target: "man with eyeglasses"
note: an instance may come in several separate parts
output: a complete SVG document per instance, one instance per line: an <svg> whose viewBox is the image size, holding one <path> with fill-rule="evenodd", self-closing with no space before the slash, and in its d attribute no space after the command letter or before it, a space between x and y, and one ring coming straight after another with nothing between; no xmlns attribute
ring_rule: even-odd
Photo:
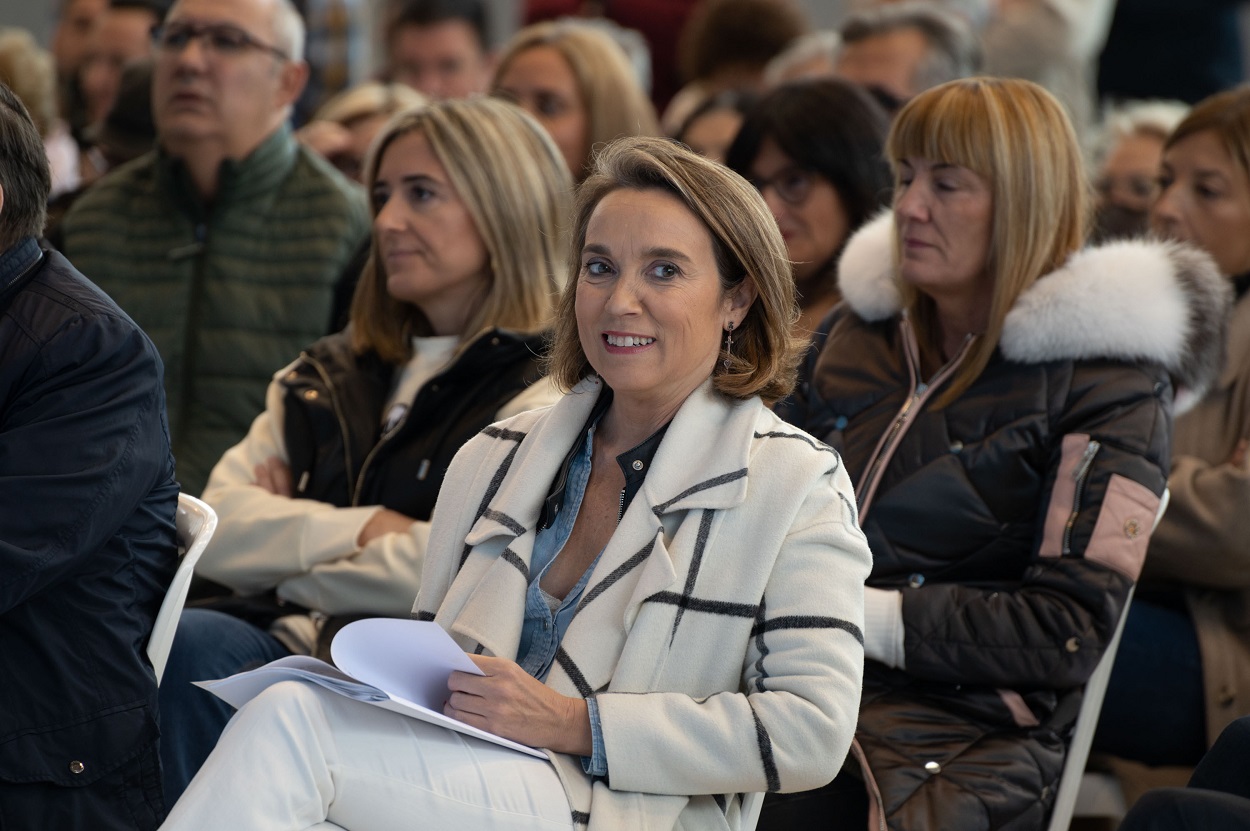
<svg viewBox="0 0 1250 831"><path fill-rule="evenodd" d="M369 231L368 209L361 190L294 140L288 122L292 107L309 73L302 59L304 24L289 0L178 0L154 34L153 109L160 148L107 175L70 210L63 223L63 249L149 333L165 361L171 435L183 490L198 494L221 453L241 439L255 415L263 410L265 390L273 372L328 329L336 281Z"/></svg>

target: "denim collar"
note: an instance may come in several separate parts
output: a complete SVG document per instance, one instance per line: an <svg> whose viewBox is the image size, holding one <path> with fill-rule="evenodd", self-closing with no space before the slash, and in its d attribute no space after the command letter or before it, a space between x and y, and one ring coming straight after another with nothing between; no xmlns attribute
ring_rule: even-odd
<svg viewBox="0 0 1250 831"><path fill-rule="evenodd" d="M11 288L15 287L20 278L31 270L33 266L41 260L43 252L37 240L33 237L25 237L16 244L0 254L0 297L8 294Z"/></svg>
<svg viewBox="0 0 1250 831"><path fill-rule="evenodd" d="M613 400L613 390L605 385L596 403L562 463L544 501L538 524L539 530L548 527L561 508L570 469L578 453L584 445L586 435L599 421ZM615 458L625 478L621 514L640 490L670 422L660 427L656 432L639 444Z"/></svg>

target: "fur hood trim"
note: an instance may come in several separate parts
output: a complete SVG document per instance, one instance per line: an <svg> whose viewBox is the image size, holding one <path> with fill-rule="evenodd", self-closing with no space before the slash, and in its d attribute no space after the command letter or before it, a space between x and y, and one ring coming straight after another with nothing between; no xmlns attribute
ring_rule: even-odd
<svg viewBox="0 0 1250 831"><path fill-rule="evenodd" d="M1195 400L1215 382L1223 362L1233 287L1205 252L1184 243L1129 239L1076 252L1064 266L1038 280L1022 294L1004 322L1000 348L1006 359L1023 363L1104 358L1147 361L1161 364L1184 390L1184 397ZM894 223L888 211L864 226L849 241L839 265L839 286L849 306L864 320L881 321L900 313L903 299L893 266Z"/></svg>

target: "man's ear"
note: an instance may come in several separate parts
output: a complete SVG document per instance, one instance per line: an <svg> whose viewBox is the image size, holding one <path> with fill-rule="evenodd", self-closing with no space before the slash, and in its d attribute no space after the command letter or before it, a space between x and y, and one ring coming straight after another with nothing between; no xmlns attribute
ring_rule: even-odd
<svg viewBox="0 0 1250 831"><path fill-rule="evenodd" d="M279 106L291 106L299 99L309 79L310 71L308 64L304 61L287 61L282 65L280 81Z"/></svg>

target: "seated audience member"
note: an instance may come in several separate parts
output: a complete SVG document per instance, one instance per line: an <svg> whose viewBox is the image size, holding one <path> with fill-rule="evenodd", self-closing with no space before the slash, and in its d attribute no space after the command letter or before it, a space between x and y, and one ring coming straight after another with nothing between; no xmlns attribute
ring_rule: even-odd
<svg viewBox="0 0 1250 831"><path fill-rule="evenodd" d="M126 66L123 71L116 100L104 119L84 132L84 137L90 144L84 153L83 176L78 187L53 198L49 203L46 239L58 249L62 246L61 223L68 210L102 174L148 153L155 147L157 138L151 103L152 65L151 60L140 60Z"/></svg>
<svg viewBox="0 0 1250 831"><path fill-rule="evenodd" d="M373 140L390 118L399 112L416 108L427 102L425 96L405 84L370 81L339 94L325 103L298 133L300 141L323 156L348 178L361 182L366 156Z"/></svg>
<svg viewBox="0 0 1250 831"><path fill-rule="evenodd" d="M1227 298L1214 262L1196 247L1156 242L1083 249L1088 209L1086 174L1074 132L1058 100L1031 81L980 78L949 83L917 95L896 117L885 150L895 174L893 213L867 225L848 243L838 268L844 303L835 310L809 381L796 394L795 421L840 450L855 486L860 517L875 559L866 591L864 692L857 731L860 768L872 794L858 793L892 829L1041 829L1051 809L1080 692L1112 636L1144 557L1167 479L1173 383L1200 390L1218 373L1219 345L1208 331L1222 326ZM765 804L762 829L810 827L808 818L835 815L845 791L827 790Z"/></svg>
<svg viewBox="0 0 1250 831"><path fill-rule="evenodd" d="M1245 775L1250 766L1250 717L1242 717L1228 724L1196 767L1187 788L1163 788L1147 792L1134 804L1118 827L1120 831L1189 831L1196 828L1205 831L1234 831L1250 827L1250 778Z"/></svg>
<svg viewBox="0 0 1250 831"><path fill-rule="evenodd" d="M694 8L682 32L678 45L678 63L685 83L668 104L663 114L664 131L671 135L706 98L727 89L759 90L762 86L765 65L809 30L805 15L795 0L705 0Z"/></svg>
<svg viewBox="0 0 1250 831"><path fill-rule="evenodd" d="M841 43L840 33L832 30L817 30L801 36L766 64L763 75L764 84L770 88L789 81L835 76L836 56Z"/></svg>
<svg viewBox="0 0 1250 831"><path fill-rule="evenodd" d="M162 688L162 725L167 797L173 801L204 761L230 715L230 707L189 682L227 676L255 663L294 653L313 654L328 616L324 644L349 615L406 616L418 591L435 499L452 456L469 438L494 421L555 400L556 394L537 366L562 258L572 184L555 147L537 124L512 105L480 97L401 114L385 128L366 176L375 211L371 256L355 295L350 329L323 339L273 377L265 409L242 442L229 450L214 469L203 496L220 514L219 529L198 566L199 573L240 593L241 598L215 605L240 617L209 609L188 609L181 620Z"/></svg>
<svg viewBox="0 0 1250 831"><path fill-rule="evenodd" d="M101 180L74 205L63 221L62 250L116 300L151 336L165 361L170 426L182 489L199 494L213 464L242 437L265 400L265 390L274 370L328 329L336 283L368 231L368 209L359 188L294 140L286 119L308 71L301 60L303 24L289 0L178 0L157 35L152 93L159 148Z"/></svg>
<svg viewBox="0 0 1250 831"><path fill-rule="evenodd" d="M884 103L892 101L897 107L924 90L942 83L976 74L982 63L981 49L976 33L965 18L934 3L909 0L908 2L882 3L863 9L848 17L840 30L841 44L835 62L835 74L868 88Z"/></svg>
<svg viewBox="0 0 1250 831"><path fill-rule="evenodd" d="M590 170L593 151L622 136L657 136L659 129L653 109L621 48L606 33L571 20L536 24L521 30L504 46L491 86L494 94L522 106L544 126L559 147L575 180L580 181Z"/></svg>
<svg viewBox="0 0 1250 831"><path fill-rule="evenodd" d="M1096 80L1098 56L1105 44L1117 0L993 0L990 12L979 32L983 55L982 74L1031 80L1045 87L1063 104L1083 145L1087 145L1096 120Z"/></svg>
<svg viewBox="0 0 1250 831"><path fill-rule="evenodd" d="M0 678L0 824L6 828L120 831L154 830L164 817L157 753L157 685L144 647L176 564L175 515L178 491L166 429L160 358L142 330L61 255L38 245L51 178L41 139L26 109L8 87L0 85Z"/></svg>
<svg viewBox="0 0 1250 831"><path fill-rule="evenodd" d="M570 16L597 16L618 26L640 33L644 39L650 56L652 82L651 97L655 107L661 111L671 98L680 84L677 62L680 37L693 10L701 4L701 0L632 0L628 3L586 3L581 0L525 0L520 4L523 10L521 19L524 25Z"/></svg>
<svg viewBox="0 0 1250 831"><path fill-rule="evenodd" d="M58 13L50 44L56 72L61 115L75 137L86 125L85 106L78 85L78 72L86 56L93 30L99 18L107 8L109 0L56 0Z"/></svg>
<svg viewBox="0 0 1250 831"><path fill-rule="evenodd" d="M726 164L757 186L778 223L791 261L801 312L796 328L796 335L808 339L840 298L834 271L838 256L850 235L888 203L893 179L882 154L890 117L862 88L842 80L831 78L788 83L769 92L749 112L727 155Z"/></svg>
<svg viewBox="0 0 1250 831"><path fill-rule="evenodd" d="M386 23L387 62L384 74L388 81L404 84L435 100L466 97L487 90L494 63L489 43L485 0L390 0L391 8Z"/></svg>
<svg viewBox="0 0 1250 831"><path fill-rule="evenodd" d="M84 98L88 126L101 122L113 106L118 94L123 70L128 64L152 56L152 30L161 23L166 6L158 0L110 0L107 8L97 21L79 75L78 85Z"/></svg>
<svg viewBox="0 0 1250 831"><path fill-rule="evenodd" d="M1105 239L1139 236L1149 231L1149 210L1158 195L1159 170L1165 141L1188 111L1188 106L1178 102L1153 101L1128 103L1108 111L1094 149L1094 185L1097 197L1096 234Z"/></svg>
<svg viewBox="0 0 1250 831"><path fill-rule="evenodd" d="M79 162L78 149L64 122L59 119L57 108L56 81L52 55L38 46L31 34L25 30L16 28L0 28L0 83L6 84L25 106L43 141L52 176L52 197L76 187L79 180Z"/></svg>
<svg viewBox="0 0 1250 831"><path fill-rule="evenodd" d="M550 761L524 755L298 683L278 684L242 708L171 815L166 829L215 828L379 828L420 820L430 828L726 829L742 826L742 793L812 788L832 778L848 750L860 693L862 598L871 556L855 520L850 483L835 452L775 417L765 405L789 392L802 345L790 335L795 303L782 240L759 195L732 172L662 138L629 138L610 144L579 191L569 280L560 298L551 362L554 380L571 392L551 408L523 414L479 434L455 457L436 507L414 614L445 627L486 675L451 674L446 714L510 739L549 750Z"/></svg>
<svg viewBox="0 0 1250 831"><path fill-rule="evenodd" d="M718 162L724 163L727 152L742 124L745 114L758 98L754 93L741 90L727 90L708 98L690 115L673 137L701 155Z"/></svg>
<svg viewBox="0 0 1250 831"><path fill-rule="evenodd" d="M1150 212L1151 227L1159 236L1195 244L1209 252L1236 298L1226 339L1227 361L1216 385L1175 420L1169 507L1150 545L1141 590L1132 603L1093 746L1098 750L1152 765L1193 765L1227 723L1250 712L1250 516L1250 471L1246 450L1250 429L1250 184L1250 89L1239 88L1199 102L1168 138L1163 151L1159 195ZM1223 331L1211 326L1208 337L1223 339Z"/></svg>

